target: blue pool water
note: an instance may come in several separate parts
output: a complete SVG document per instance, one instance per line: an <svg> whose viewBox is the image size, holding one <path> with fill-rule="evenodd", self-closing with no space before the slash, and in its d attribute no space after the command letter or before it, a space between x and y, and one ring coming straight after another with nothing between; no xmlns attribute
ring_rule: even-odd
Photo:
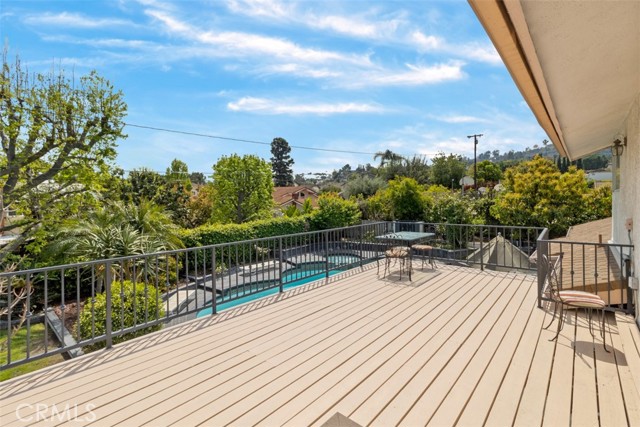
<svg viewBox="0 0 640 427"><path fill-rule="evenodd" d="M221 302L223 297L219 296L216 299L218 312L262 298L278 293L279 289L277 287L268 289L263 291L242 297L244 292L241 287L229 293L226 298L235 298L240 296L240 298L227 302ZM307 283L323 278L325 274L324 270L316 269L311 269L307 270L297 270L283 273L283 281L288 283L284 284L283 288L288 289L300 286ZM197 313L198 318L212 314L212 307L202 310ZM343 272L338 270L328 272L330 276Z"/></svg>

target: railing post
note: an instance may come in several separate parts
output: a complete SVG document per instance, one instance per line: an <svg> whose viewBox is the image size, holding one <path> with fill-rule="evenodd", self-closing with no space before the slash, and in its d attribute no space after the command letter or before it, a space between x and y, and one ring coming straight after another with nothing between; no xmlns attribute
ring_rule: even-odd
<svg viewBox="0 0 640 427"><path fill-rule="evenodd" d="M106 281L105 285L106 299L106 323L105 328L106 342L106 348L109 349L112 347L112 293L111 295L112 287L112 263L108 261L105 263L106 273Z"/></svg>
<svg viewBox="0 0 640 427"><path fill-rule="evenodd" d="M548 242L543 241L538 238L536 242L537 260L538 291L538 308L542 308L542 294L547 273L544 269L544 265L543 258L546 254L548 259ZM545 237L544 230L541 237ZM548 261L551 262L551 260Z"/></svg>
<svg viewBox="0 0 640 427"><path fill-rule="evenodd" d="M324 231L325 240L324 238L325 248L325 276L328 280L329 276L329 262L328 258L329 254L329 244L328 231Z"/></svg>
<svg viewBox="0 0 640 427"><path fill-rule="evenodd" d="M365 225L360 225L359 228L360 231L359 236L359 265L362 269L363 263L363 243L364 245L363 239L364 229Z"/></svg>
<svg viewBox="0 0 640 427"><path fill-rule="evenodd" d="M217 256L216 252L217 248L214 246L212 249L212 315L215 315L217 312L217 276L216 271L217 267L216 264Z"/></svg>
<svg viewBox="0 0 640 427"><path fill-rule="evenodd" d="M480 225L480 257L481 267L481 271L484 271L484 247L483 243L484 237L484 232L483 227L484 226Z"/></svg>
<svg viewBox="0 0 640 427"><path fill-rule="evenodd" d="M282 237L279 237L279 262L278 260L279 268L279 292L282 293L283 291L283 277L282 279L283 273L283 248Z"/></svg>

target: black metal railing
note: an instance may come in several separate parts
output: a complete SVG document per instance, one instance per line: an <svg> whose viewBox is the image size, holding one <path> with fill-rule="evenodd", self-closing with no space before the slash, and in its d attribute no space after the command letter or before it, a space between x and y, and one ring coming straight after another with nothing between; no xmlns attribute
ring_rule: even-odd
<svg viewBox="0 0 640 427"><path fill-rule="evenodd" d="M384 256L385 245L375 237L401 231L420 231L433 234L428 242L434 247L430 256L438 262L487 269L533 273L538 266L531 256L537 247L547 251L548 232L543 228L393 221L373 222L350 227L272 237L192 248L21 271L0 273L0 283L7 290L0 298L0 310L6 310L0 319L0 346L4 340L5 360L0 360L0 370L62 352L71 355L103 347L110 347L115 343L156 330L162 326L216 313L233 305L278 292L355 267L361 267Z"/></svg>
<svg viewBox="0 0 640 427"><path fill-rule="evenodd" d="M507 226L472 224L458 224L397 221L391 223L393 231L419 231L435 233L432 243L434 247L433 257L437 260L451 264L477 267L503 271L515 271L532 272L536 271L536 261L529 258L536 251L536 242L545 229L541 227Z"/></svg>
<svg viewBox="0 0 640 427"><path fill-rule="evenodd" d="M537 243L538 275L538 304L541 308L543 301L552 301L546 291L547 275L542 258L545 255L551 259L558 259L556 271L557 273L559 290L578 290L597 294L605 301L610 310L619 310L631 314L635 313L634 301L631 288L627 285L631 272L631 262L633 255L633 245L612 243L579 242L564 240L548 240L548 233L544 232Z"/></svg>
<svg viewBox="0 0 640 427"><path fill-rule="evenodd" d="M371 262L381 255L382 248L374 237L390 232L391 223L378 222L349 227L236 242L28 270L0 273L0 283L5 291L0 297L0 351L5 350L6 356L0 363L0 370L60 353L75 355L82 351L111 346L115 343L159 329L164 324L192 319L196 317L211 314L236 302L282 291L291 286L318 279ZM40 329L38 341L34 338L36 329Z"/></svg>

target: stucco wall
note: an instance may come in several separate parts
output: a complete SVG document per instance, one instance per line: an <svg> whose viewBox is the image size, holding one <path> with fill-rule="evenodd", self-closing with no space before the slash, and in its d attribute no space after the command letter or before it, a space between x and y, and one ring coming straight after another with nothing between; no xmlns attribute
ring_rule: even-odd
<svg viewBox="0 0 640 427"><path fill-rule="evenodd" d="M620 190L614 192L613 203L613 238L616 243L631 243L635 245L633 267L635 277L640 278L640 93L638 93L622 128L621 133L627 136L627 145L620 160L620 171L621 181ZM630 236L625 228L625 222L627 218L633 218L633 229ZM636 292L636 307L640 307L640 293Z"/></svg>

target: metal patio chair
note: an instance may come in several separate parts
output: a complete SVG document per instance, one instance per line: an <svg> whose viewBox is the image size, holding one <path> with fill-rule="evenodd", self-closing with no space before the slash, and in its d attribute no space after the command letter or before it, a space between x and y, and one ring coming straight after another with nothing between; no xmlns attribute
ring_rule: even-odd
<svg viewBox="0 0 640 427"><path fill-rule="evenodd" d="M400 281L402 278L402 273L405 268L409 274L409 278L411 278L411 251L409 247L398 245L398 239L394 239L393 236L390 236L382 241L384 250L384 261L383 278L386 277L387 272L390 271L391 265L399 264L400 268L399 270L400 276ZM380 259L378 256L377 261L377 266L378 270L377 273L379 276L380 264Z"/></svg>
<svg viewBox="0 0 640 427"><path fill-rule="evenodd" d="M547 270L547 286L545 291L554 303L554 310L552 318L548 325L543 328L548 329L555 319L559 306L558 324L555 336L549 341L553 341L557 339L564 325L564 314L565 308L586 309L588 314L589 330L592 336L595 337L592 325L592 316L594 309L600 316L599 325L605 351L610 352L607 348L606 343L606 334L604 310L606 306L605 302L599 295L583 291L571 290L561 290L561 286L558 278L557 269L561 264L563 258L561 253L553 263L545 254L542 258L544 266Z"/></svg>

